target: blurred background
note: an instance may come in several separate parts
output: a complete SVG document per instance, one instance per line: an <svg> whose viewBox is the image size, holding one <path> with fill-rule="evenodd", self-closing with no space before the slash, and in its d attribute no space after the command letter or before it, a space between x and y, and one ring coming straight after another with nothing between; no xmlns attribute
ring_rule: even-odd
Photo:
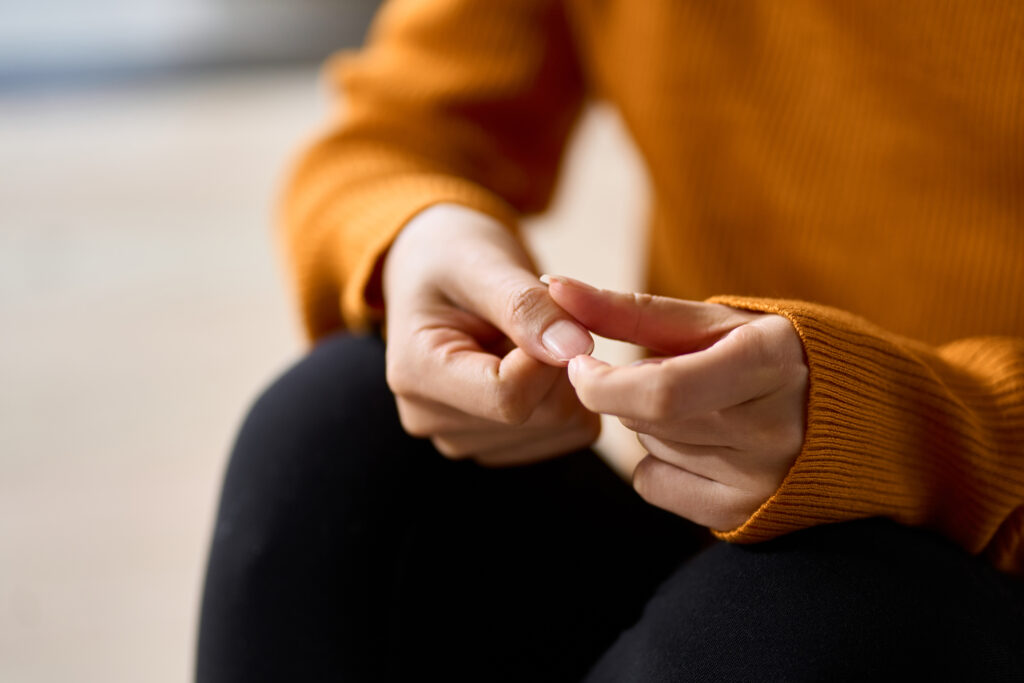
<svg viewBox="0 0 1024 683"><path fill-rule="evenodd" d="M188 681L191 677L198 601L219 485L235 430L255 395L304 350L274 234L274 204L289 162L336 106L318 79L319 63L334 50L358 46L378 2L370 0L0 0L0 681ZM551 212L528 225L527 234L545 268L611 287L636 288L641 281L639 228L647 202L644 172L614 111L594 105L582 121L564 169L565 179ZM627 359L628 351L605 344L598 351L610 360ZM608 452L629 448L611 431L601 442Z"/></svg>

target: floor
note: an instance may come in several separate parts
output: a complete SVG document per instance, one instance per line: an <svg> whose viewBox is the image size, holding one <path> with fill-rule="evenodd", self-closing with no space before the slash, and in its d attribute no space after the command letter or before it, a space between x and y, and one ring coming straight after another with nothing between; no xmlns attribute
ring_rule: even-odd
<svg viewBox="0 0 1024 683"><path fill-rule="evenodd" d="M128 87L0 94L0 681L189 681L198 600L208 536L227 450L246 407L259 389L303 350L275 245L271 221L274 199L287 161L323 118L327 102L312 66L136 83ZM545 268L611 287L634 288L640 281L640 226L647 196L643 172L614 113L597 107L585 118L566 167L567 180L551 212L527 230ZM610 433L601 441L606 452L623 455L633 450L622 433ZM603 343L597 354L620 362L630 357L623 347Z"/></svg>

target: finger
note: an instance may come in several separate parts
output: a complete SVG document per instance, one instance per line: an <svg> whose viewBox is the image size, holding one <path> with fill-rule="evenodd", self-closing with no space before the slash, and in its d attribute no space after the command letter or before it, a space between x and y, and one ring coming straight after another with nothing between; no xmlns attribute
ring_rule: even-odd
<svg viewBox="0 0 1024 683"><path fill-rule="evenodd" d="M573 356L593 351L593 340L588 331L552 300L547 289L530 270L501 260L486 265L458 272L471 273L473 277L458 277L453 274L450 286L453 298L459 305L479 313L502 331L516 344L537 360L563 367Z"/></svg>
<svg viewBox="0 0 1024 683"><path fill-rule="evenodd" d="M680 419L733 406L765 395L777 386L785 369L766 365L762 356L764 330L751 325L744 325L734 330L705 350L672 358L660 363L614 367L588 356L579 356L569 363L569 377L584 405L592 411L651 422L661 422Z"/></svg>
<svg viewBox="0 0 1024 683"><path fill-rule="evenodd" d="M505 424L520 424L527 419L558 378L561 370L536 361L518 347L501 358L483 351L474 339L456 329L440 327L419 330L412 340L390 346L387 368L389 386L396 395L424 399L447 405L467 414Z"/></svg>
<svg viewBox="0 0 1024 683"><path fill-rule="evenodd" d="M699 475L705 478L724 483L730 483L730 471L735 469L729 459L735 454L734 450L727 448L676 442L641 433L636 435L638 440L648 452L663 461Z"/></svg>
<svg viewBox="0 0 1024 683"><path fill-rule="evenodd" d="M732 419L731 412L735 408L730 408L725 410L699 414L691 417L660 421L648 421L627 417L617 418L625 427L633 432L646 434L666 440L709 446L728 447L739 447L745 444L742 438L743 423Z"/></svg>
<svg viewBox="0 0 1024 683"><path fill-rule="evenodd" d="M638 434L638 440L650 454L664 462L704 478L744 491L757 494L765 499L775 491L774 480L764 476L756 467L752 467L752 454L729 448L697 445L670 441L643 434Z"/></svg>
<svg viewBox="0 0 1024 683"><path fill-rule="evenodd" d="M582 424L570 429L551 432L549 438L532 440L514 446L501 448L481 453L474 457L476 462L489 467L502 467L536 462L579 451L588 447L599 437L601 426L599 415L587 414Z"/></svg>
<svg viewBox="0 0 1024 683"><path fill-rule="evenodd" d="M625 427L633 432L647 434L664 440L709 446L727 447L739 450L772 453L778 450L791 450L802 442L804 428L802 411L789 405L790 397L777 392L755 400L741 403L724 409L668 420L650 421L627 417L617 418Z"/></svg>
<svg viewBox="0 0 1024 683"><path fill-rule="evenodd" d="M496 422L477 417L435 401L411 396L396 396L396 404L402 425L406 432L412 436L422 438L439 434L472 431L486 432L495 430Z"/></svg>
<svg viewBox="0 0 1024 683"><path fill-rule="evenodd" d="M803 392L777 391L759 399L736 406L723 412L723 422L732 423L736 441L733 445L743 450L762 454L770 460L770 456L792 455L800 451L804 441L805 427L804 401Z"/></svg>
<svg viewBox="0 0 1024 683"><path fill-rule="evenodd" d="M496 453L510 452L533 453L543 450L542 445L554 443L567 435L571 441L574 433L578 439L583 433L599 429L600 418L582 409L577 416L554 429L550 427L501 427L483 431L477 431L437 434L431 439L437 450L447 457L456 459L470 457L492 459Z"/></svg>
<svg viewBox="0 0 1024 683"><path fill-rule="evenodd" d="M574 388L569 380L567 371L561 370L551 389L531 415L527 421L523 423L525 427L533 427L545 429L555 428L559 426L579 419L581 415L589 415L590 413L579 400Z"/></svg>
<svg viewBox="0 0 1024 683"><path fill-rule="evenodd" d="M653 455L648 455L637 465L633 475L633 486L647 502L709 528L722 531L730 530L742 524L756 510L760 503L755 496L685 470L663 461Z"/></svg>
<svg viewBox="0 0 1024 683"><path fill-rule="evenodd" d="M595 288L573 279L562 276L544 275L543 279L549 283L549 294L553 301L593 332L602 336L638 344L663 353L680 354L704 348L730 330L750 320L755 315L725 306L636 293L624 293Z"/></svg>
<svg viewBox="0 0 1024 683"><path fill-rule="evenodd" d="M434 435L431 439L433 446L444 456L451 459L465 459L490 450L510 448L545 437L547 434L539 431L515 429L508 428L503 430L495 430L475 432L466 432Z"/></svg>
<svg viewBox="0 0 1024 683"><path fill-rule="evenodd" d="M510 433L519 432L526 438L534 438L553 428L563 428L582 423L582 416L590 413L580 403L568 379L566 371L561 371L548 393L525 422L512 427L490 420L474 416L452 407L427 399L409 396L396 396L396 403L401 423L406 432L415 437L441 437L447 445L446 454L455 456L501 445L511 440Z"/></svg>

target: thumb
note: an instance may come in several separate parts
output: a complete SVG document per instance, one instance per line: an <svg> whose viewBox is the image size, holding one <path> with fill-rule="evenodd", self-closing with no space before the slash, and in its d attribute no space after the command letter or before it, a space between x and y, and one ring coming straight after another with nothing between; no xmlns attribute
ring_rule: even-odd
<svg viewBox="0 0 1024 683"><path fill-rule="evenodd" d="M516 267L500 268L501 272L492 271L484 282L477 282L475 287L462 289L460 293L470 306L509 337L515 344L535 359L551 365L565 366L569 360L577 355L590 353L595 346L588 330L556 304L549 295L548 290L528 269Z"/></svg>
<svg viewBox="0 0 1024 683"><path fill-rule="evenodd" d="M744 312L725 306L645 294L617 292L610 290L599 289L565 276L545 275L540 279L547 283L550 298L594 333L609 338L637 344L661 353L674 354L688 353L708 347L730 330L748 321Z"/></svg>

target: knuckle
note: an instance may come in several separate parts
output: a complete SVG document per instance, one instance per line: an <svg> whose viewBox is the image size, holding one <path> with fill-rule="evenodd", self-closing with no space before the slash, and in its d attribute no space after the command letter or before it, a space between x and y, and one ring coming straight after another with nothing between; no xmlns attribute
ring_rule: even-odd
<svg viewBox="0 0 1024 683"><path fill-rule="evenodd" d="M435 437L431 441L437 451L446 458L452 460L464 460L471 454L457 444L457 443L447 439L439 437Z"/></svg>
<svg viewBox="0 0 1024 683"><path fill-rule="evenodd" d="M655 427L654 423L648 421L635 418L625 417L620 417L619 420L623 426L639 435L648 434L654 431Z"/></svg>
<svg viewBox="0 0 1024 683"><path fill-rule="evenodd" d="M433 432L427 428L414 422L407 421L403 419L402 422L403 428L407 434L415 438L426 438L431 436Z"/></svg>
<svg viewBox="0 0 1024 683"><path fill-rule="evenodd" d="M432 435L432 431L422 426L402 420L403 428L407 434L415 438L427 438Z"/></svg>
<svg viewBox="0 0 1024 683"><path fill-rule="evenodd" d="M790 369L790 362L780 345L774 343L769 330L757 324L745 324L730 333L731 340L734 345L738 363L750 370L761 386L768 387L778 387L785 383Z"/></svg>
<svg viewBox="0 0 1024 683"><path fill-rule="evenodd" d="M753 367L759 367L761 372L766 373L775 385L780 386L788 384L802 386L808 375L802 347L789 320L777 315L770 315L735 329L732 334L739 345L743 362L749 363Z"/></svg>
<svg viewBox="0 0 1024 683"><path fill-rule="evenodd" d="M396 364L388 364L386 371L386 382L392 393L398 396L408 395L410 393L411 385L408 374L405 372L404 368Z"/></svg>
<svg viewBox="0 0 1024 683"><path fill-rule="evenodd" d="M516 426L521 425L527 421L533 412L533 407L526 404L519 391L507 384L502 384L495 391L495 396L493 401L496 421L507 426Z"/></svg>
<svg viewBox="0 0 1024 683"><path fill-rule="evenodd" d="M633 319L631 336L635 338L639 336L641 329L642 321L651 314L646 310L650 309L657 299L655 295L642 292L632 292L633 306Z"/></svg>
<svg viewBox="0 0 1024 683"><path fill-rule="evenodd" d="M505 317L512 325L520 325L528 323L536 314L548 296L546 289L539 286L526 286L514 288L508 295L505 304Z"/></svg>
<svg viewBox="0 0 1024 683"><path fill-rule="evenodd" d="M406 355L393 347L388 347L386 356L385 377L389 389L397 396L411 395L414 391L416 373L410 368L411 364L407 359Z"/></svg>
<svg viewBox="0 0 1024 683"><path fill-rule="evenodd" d="M626 428L634 432L638 432L646 431L642 429L644 422L637 419L625 417L619 417L619 422Z"/></svg>
<svg viewBox="0 0 1024 683"><path fill-rule="evenodd" d="M635 292L632 295L634 308L643 309L650 307L655 302L656 298L655 296L649 293Z"/></svg>
<svg viewBox="0 0 1024 683"><path fill-rule="evenodd" d="M738 351L744 361L751 364L759 364L766 359L766 337L765 332L759 325L745 324L734 329L730 334L733 343L738 347Z"/></svg>
<svg viewBox="0 0 1024 683"><path fill-rule="evenodd" d="M427 420L420 410L399 399L396 403L399 415L400 421L404 430L411 436L418 438L423 438L431 436L431 430Z"/></svg>

